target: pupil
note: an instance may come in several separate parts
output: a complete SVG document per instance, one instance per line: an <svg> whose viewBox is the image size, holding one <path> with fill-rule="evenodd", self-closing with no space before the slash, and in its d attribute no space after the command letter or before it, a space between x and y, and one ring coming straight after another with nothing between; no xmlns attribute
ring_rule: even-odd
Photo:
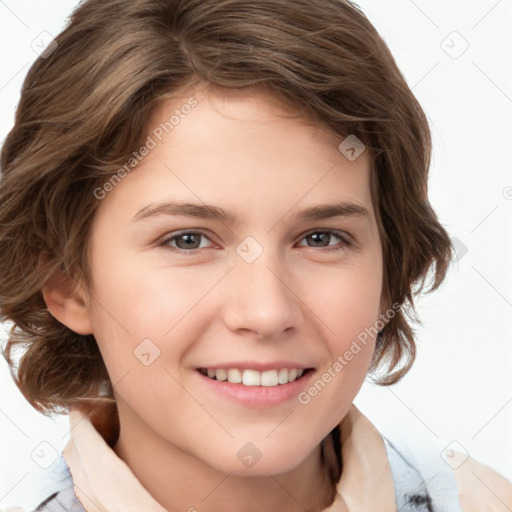
<svg viewBox="0 0 512 512"><path fill-rule="evenodd" d="M195 246L194 243L193 237L195 237L198 235L194 234L185 234L180 236L177 240L177 244L179 248L189 249L192 248L197 248L197 239ZM185 247L180 247L180 242L184 240L188 242L192 242L192 244L188 243L183 244L184 246ZM194 245L194 247L191 246Z"/></svg>
<svg viewBox="0 0 512 512"><path fill-rule="evenodd" d="M320 242L323 245L319 245L321 246L327 246L329 240L330 234L325 232L317 232L319 233L314 233L308 236L308 237L312 238L314 243ZM322 242L328 242L326 243L322 243Z"/></svg>

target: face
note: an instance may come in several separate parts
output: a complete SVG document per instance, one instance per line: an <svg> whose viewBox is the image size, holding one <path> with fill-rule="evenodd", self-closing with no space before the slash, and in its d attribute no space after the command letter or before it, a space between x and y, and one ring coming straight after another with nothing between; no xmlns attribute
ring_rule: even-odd
<svg viewBox="0 0 512 512"><path fill-rule="evenodd" d="M357 341L359 335L378 320L382 279L382 252L369 190L369 161L365 152L352 162L337 148L342 139L297 118L263 95L192 90L181 98L164 101L154 112L147 126L147 151L139 150L140 162L102 198L91 230L90 255L93 286L89 307L90 322L114 386L122 427L135 422L143 432L222 471L243 474L281 473L298 466L344 416L363 382L373 354L375 337L367 337L365 345ZM240 463L245 456L262 456L255 465Z"/></svg>

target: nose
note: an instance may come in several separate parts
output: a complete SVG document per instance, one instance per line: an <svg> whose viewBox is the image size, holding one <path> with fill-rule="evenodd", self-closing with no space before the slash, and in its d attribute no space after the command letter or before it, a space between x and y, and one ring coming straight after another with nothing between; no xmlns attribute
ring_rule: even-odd
<svg viewBox="0 0 512 512"><path fill-rule="evenodd" d="M251 263L236 255L234 268L229 274L225 292L227 298L224 304L223 314L225 323L231 331L260 337L267 340L276 339L285 334L289 334L299 327L302 316L300 306L301 302L293 290L294 285L291 273L287 272L285 263L267 249L256 260Z"/></svg>

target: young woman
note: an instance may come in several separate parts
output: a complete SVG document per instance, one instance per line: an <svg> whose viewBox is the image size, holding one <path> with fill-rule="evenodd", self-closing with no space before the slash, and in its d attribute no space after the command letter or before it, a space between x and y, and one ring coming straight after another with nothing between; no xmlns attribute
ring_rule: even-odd
<svg viewBox="0 0 512 512"><path fill-rule="evenodd" d="M407 452L382 436L352 403L366 376L379 370L378 382L389 386L407 373L414 361L415 343L410 318L414 296L425 290L427 274L432 273L431 291L442 283L451 257L450 240L428 202L427 183L431 146L428 122L379 35L358 8L347 1L121 0L82 2L67 27L30 70L25 82L15 124L2 149L0 197L0 304L2 319L14 322L4 352L23 395L41 412L70 412L71 439L36 493L41 511L270 511L482 511L512 506L512 487L502 476L469 459L456 472L435 453ZM499 497L482 495L479 473ZM24 349L19 362L14 359L16 347Z"/></svg>

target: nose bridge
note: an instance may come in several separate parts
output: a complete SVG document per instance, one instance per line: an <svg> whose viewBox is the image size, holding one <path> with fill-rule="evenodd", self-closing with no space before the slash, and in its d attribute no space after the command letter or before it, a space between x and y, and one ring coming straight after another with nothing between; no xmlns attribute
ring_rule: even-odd
<svg viewBox="0 0 512 512"><path fill-rule="evenodd" d="M277 247L265 246L251 237L247 237L236 249L235 265L230 277L231 286L229 295L231 299L226 314L226 321L232 330L244 329L256 332L261 336L268 337L276 336L297 324L299 311L295 296L290 289L293 285L287 282L290 278L285 267L284 259L280 257Z"/></svg>

